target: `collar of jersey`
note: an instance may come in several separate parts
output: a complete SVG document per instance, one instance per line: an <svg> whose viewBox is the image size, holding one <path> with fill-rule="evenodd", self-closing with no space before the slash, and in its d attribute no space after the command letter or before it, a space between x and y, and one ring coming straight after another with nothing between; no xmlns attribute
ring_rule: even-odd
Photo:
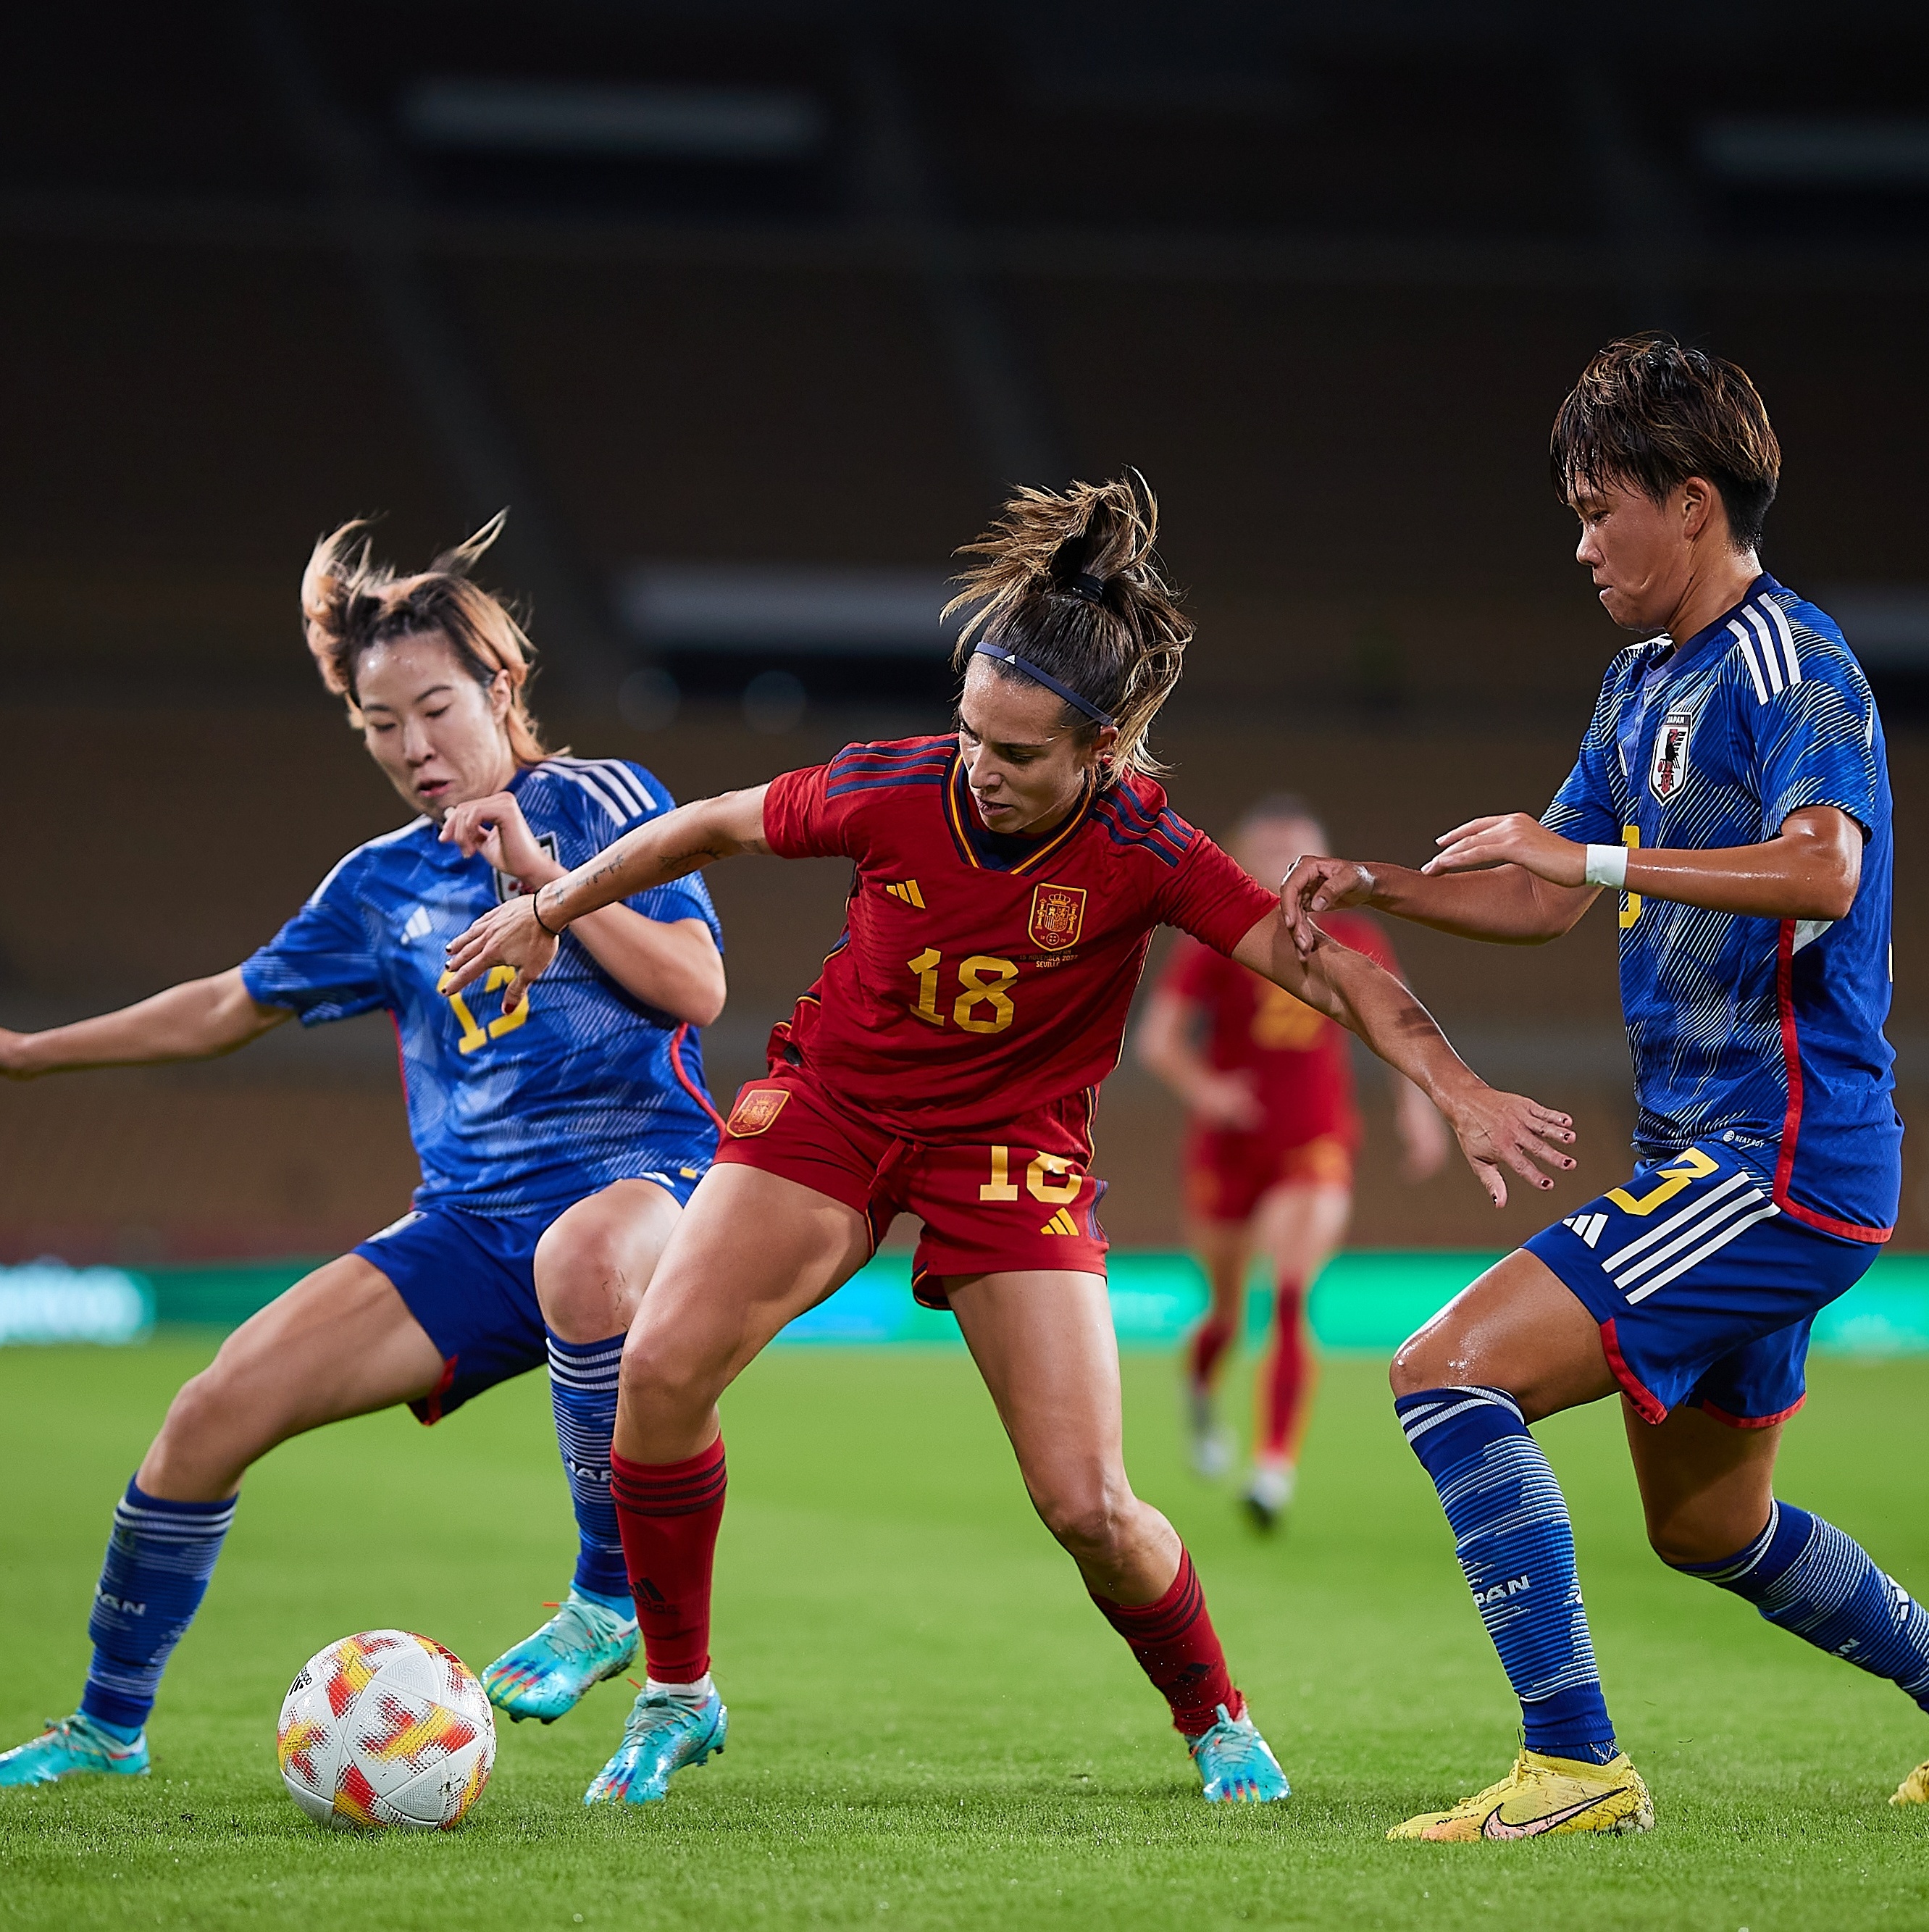
<svg viewBox="0 0 1929 1932"><path fill-rule="evenodd" d="M1765 571L1756 577L1742 598L1682 644L1676 646L1670 640L1666 653L1646 659L1642 668L1641 682L1645 683L1648 676L1656 674L1671 677L1699 658L1716 640L1732 641L1728 634L1730 626L1743 609L1760 598L1783 591L1784 587Z"/></svg>
<svg viewBox="0 0 1929 1932"><path fill-rule="evenodd" d="M1006 858L994 850L992 836L980 821L968 790L962 758L954 751L951 778L944 790L946 822L961 858L970 868L1020 874L1036 869L1069 844L1087 821L1099 795L1097 788L1089 784L1082 802L1057 830L1016 858Z"/></svg>

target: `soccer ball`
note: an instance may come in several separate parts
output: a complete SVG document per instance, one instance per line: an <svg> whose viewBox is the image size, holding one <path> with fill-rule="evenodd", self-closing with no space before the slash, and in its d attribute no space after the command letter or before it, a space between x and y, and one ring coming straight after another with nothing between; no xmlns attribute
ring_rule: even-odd
<svg viewBox="0 0 1929 1932"><path fill-rule="evenodd" d="M478 1681L453 1652L427 1637L384 1628L346 1636L314 1654L296 1676L281 1707L278 1732L278 1760L286 1790L302 1810L318 1822L341 1828L448 1829L460 1822L479 1796L492 1769L496 1741L493 1712Z"/></svg>

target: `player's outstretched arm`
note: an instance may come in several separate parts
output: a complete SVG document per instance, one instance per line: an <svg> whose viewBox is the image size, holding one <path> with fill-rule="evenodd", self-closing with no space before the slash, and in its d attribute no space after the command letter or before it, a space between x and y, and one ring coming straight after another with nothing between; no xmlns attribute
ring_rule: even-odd
<svg viewBox="0 0 1929 1932"><path fill-rule="evenodd" d="M1590 865L1612 868L1614 884L1655 899L1670 900L1723 913L1780 920L1839 920L1852 909L1858 885L1864 840L1861 827L1849 814L1834 806L1815 806L1790 814L1774 838L1756 844L1706 850L1587 846L1564 838L1525 813L1497 815L1471 820L1438 838L1442 850L1422 871L1442 882L1498 875L1491 868L1531 875L1559 890L1586 890Z"/></svg>
<svg viewBox="0 0 1929 1932"><path fill-rule="evenodd" d="M1373 962L1316 931L1311 952L1302 956L1282 910L1257 924L1235 947L1233 957L1352 1030L1386 1062L1423 1090L1449 1124L1469 1165L1497 1207L1507 1200L1504 1168L1544 1191L1553 1185L1550 1173L1570 1170L1576 1163L1564 1150L1575 1138L1570 1118L1527 1098L1489 1088L1456 1054L1430 1014L1406 988Z"/></svg>
<svg viewBox="0 0 1929 1932"><path fill-rule="evenodd" d="M1592 904L1598 888L1558 885L1520 866L1504 865L1471 872L1435 873L1432 862L1420 870L1382 862L1362 862L1335 857L1307 856L1294 862L1281 886L1282 905L1298 951L1308 957L1316 943L1319 914L1346 907L1364 907L1460 937L1508 944L1540 944L1565 934Z"/></svg>
<svg viewBox="0 0 1929 1932"><path fill-rule="evenodd" d="M0 1076L22 1080L92 1067L159 1064L215 1058L238 1049L291 1018L291 1009L258 1003L247 992L239 967L210 977L183 982L130 1006L62 1026L28 1034L0 1029Z"/></svg>
<svg viewBox="0 0 1929 1932"><path fill-rule="evenodd" d="M502 992L505 1010L520 1004L528 985L553 962L561 934L572 922L644 890L682 877L726 857L771 850L764 833L763 812L766 785L689 802L638 827L574 870L491 910L449 944L442 991L458 992L496 965L508 965L516 975Z"/></svg>

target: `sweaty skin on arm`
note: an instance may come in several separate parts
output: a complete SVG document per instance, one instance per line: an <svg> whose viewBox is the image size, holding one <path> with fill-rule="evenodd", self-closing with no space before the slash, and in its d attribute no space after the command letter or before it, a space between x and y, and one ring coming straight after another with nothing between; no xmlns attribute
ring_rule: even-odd
<svg viewBox="0 0 1929 1932"><path fill-rule="evenodd" d="M1361 905L1463 937L1513 944L1542 944L1570 931L1601 889L1585 884L1586 847L1550 831L1528 814L1516 813L1474 819L1440 837L1441 853L1419 870L1388 864L1311 856L1297 862L1282 886L1282 908L1298 951L1307 956L1318 938L1318 914L1339 907ZM1855 819L1834 806L1814 806L1790 814L1775 838L1754 845L1700 850L1660 848L1630 850L1626 888L1643 896L1750 917L1835 920L1847 915L1858 886L1864 836Z"/></svg>
<svg viewBox="0 0 1929 1932"><path fill-rule="evenodd" d="M26 1034L0 1029L0 1075L17 1080L93 1067L156 1064L212 1058L236 1051L293 1017L291 1009L258 1003L248 994L238 966L216 976L182 983L132 1006L61 1027Z"/></svg>

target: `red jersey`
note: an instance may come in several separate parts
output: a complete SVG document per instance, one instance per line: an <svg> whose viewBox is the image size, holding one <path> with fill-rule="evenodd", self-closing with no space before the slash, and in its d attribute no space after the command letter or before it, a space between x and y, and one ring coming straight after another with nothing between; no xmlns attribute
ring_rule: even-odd
<svg viewBox="0 0 1929 1932"><path fill-rule="evenodd" d="M1223 954L1279 904L1210 839L1171 812L1157 784L1135 777L1093 793L1057 830L1036 841L989 833L979 818L952 736L849 746L829 764L783 774L769 785L764 824L772 850L785 857L841 855L854 862L845 928L816 983L771 1036L771 1064L803 1066L843 1108L908 1139L937 1145L1027 1137L1037 1148L1090 1160L1090 1124L1099 1084L1114 1067L1151 933L1160 922L1173 924ZM1028 1135L1006 1134L1021 1120Z"/></svg>
<svg viewBox="0 0 1929 1932"><path fill-rule="evenodd" d="M1349 1035L1346 1030L1276 985L1204 946L1181 942L1166 967L1161 983L1168 990L1206 1011L1210 1030L1205 1054L1215 1070L1249 1072L1266 1118L1256 1134L1279 1146L1300 1146L1329 1135L1352 1147L1358 1138ZM1378 922L1358 914L1342 910L1322 917L1321 926L1334 940L1372 959L1397 978L1400 968Z"/></svg>

